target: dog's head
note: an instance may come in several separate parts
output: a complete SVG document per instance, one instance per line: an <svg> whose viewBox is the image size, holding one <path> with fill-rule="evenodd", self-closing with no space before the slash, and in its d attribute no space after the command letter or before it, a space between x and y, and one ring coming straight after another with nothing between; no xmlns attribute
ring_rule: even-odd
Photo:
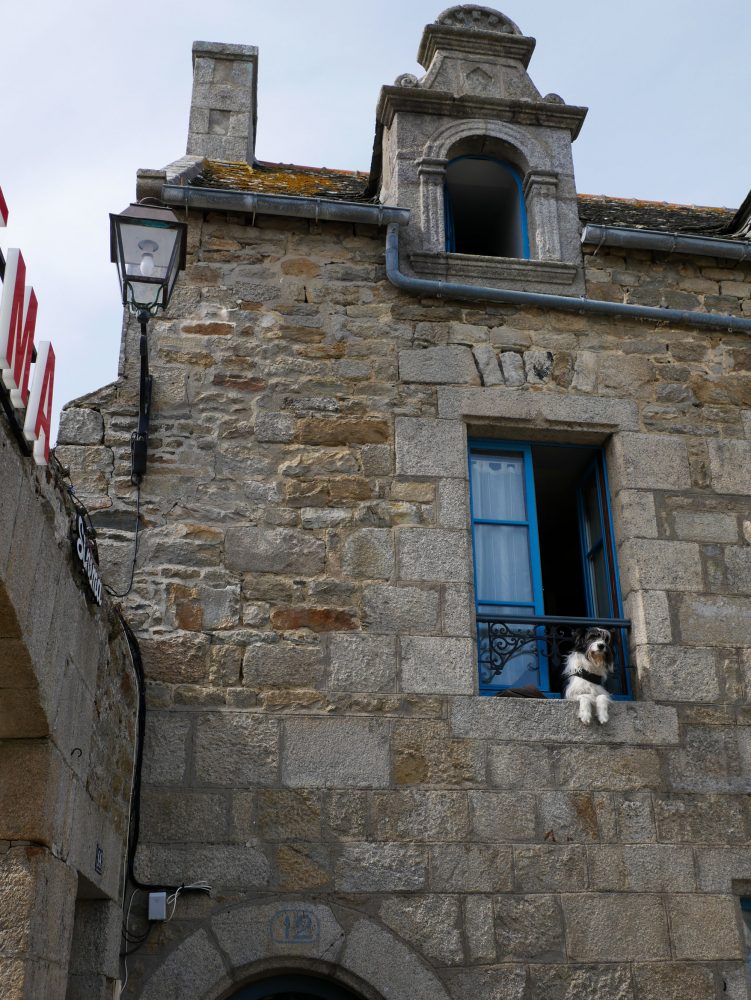
<svg viewBox="0 0 751 1000"><path fill-rule="evenodd" d="M588 661L600 668L604 667L608 672L612 672L613 664L612 635L608 630L597 627L579 628L574 634L573 650L585 656Z"/></svg>

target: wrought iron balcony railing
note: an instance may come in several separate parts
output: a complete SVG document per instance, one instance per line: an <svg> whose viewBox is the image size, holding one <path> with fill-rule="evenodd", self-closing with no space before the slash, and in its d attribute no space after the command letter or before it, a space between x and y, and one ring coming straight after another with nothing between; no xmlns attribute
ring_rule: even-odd
<svg viewBox="0 0 751 1000"><path fill-rule="evenodd" d="M568 653L572 650L575 631L581 628L600 627L609 630L613 638L614 672L606 686L614 696L630 696L629 657L628 631L631 624L628 619L545 616L497 615L480 614L476 617L481 690L486 693L517 687L536 687L539 691L549 694L562 693L562 673Z"/></svg>

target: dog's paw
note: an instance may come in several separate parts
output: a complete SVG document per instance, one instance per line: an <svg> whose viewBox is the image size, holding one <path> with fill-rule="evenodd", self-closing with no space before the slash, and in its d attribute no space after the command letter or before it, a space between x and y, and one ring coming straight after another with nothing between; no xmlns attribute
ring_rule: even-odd
<svg viewBox="0 0 751 1000"><path fill-rule="evenodd" d="M578 716L581 722L586 725L590 725L592 719L591 710L580 709Z"/></svg>
<svg viewBox="0 0 751 1000"><path fill-rule="evenodd" d="M600 724L606 724L609 720L609 715L607 709L603 710L598 710L597 715L598 720Z"/></svg>

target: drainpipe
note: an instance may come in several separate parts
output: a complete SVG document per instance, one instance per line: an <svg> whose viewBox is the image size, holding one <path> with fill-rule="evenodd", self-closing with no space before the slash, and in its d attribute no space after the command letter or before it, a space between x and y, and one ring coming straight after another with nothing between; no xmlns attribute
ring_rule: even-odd
<svg viewBox="0 0 751 1000"><path fill-rule="evenodd" d="M167 204L207 210L241 212L252 215L260 214L313 219L323 221L337 221L368 224L381 226L389 224L404 225L409 221L410 210L374 204L339 201L332 199L267 194L230 190L194 187L177 184L164 184L161 190L161 200Z"/></svg>
<svg viewBox="0 0 751 1000"><path fill-rule="evenodd" d="M598 248L603 247L650 250L662 252L706 256L739 261L751 260L751 242L723 238L661 232L591 224L586 224L581 239L582 244L592 244Z"/></svg>
<svg viewBox="0 0 751 1000"><path fill-rule="evenodd" d="M646 319L696 327L751 333L751 319L716 313L706 313L684 310L611 302L580 297L573 297L447 282L439 280L418 278L406 275L399 268L399 238L397 225L388 224L386 240L386 271L389 281L396 287L411 294L465 300L473 302L494 302L588 314ZM654 247L642 246L648 250Z"/></svg>

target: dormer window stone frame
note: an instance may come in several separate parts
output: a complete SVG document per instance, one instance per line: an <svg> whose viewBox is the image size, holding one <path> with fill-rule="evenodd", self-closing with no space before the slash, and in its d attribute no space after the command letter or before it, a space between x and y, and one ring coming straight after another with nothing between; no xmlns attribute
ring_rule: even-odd
<svg viewBox="0 0 751 1000"><path fill-rule="evenodd" d="M525 290L579 296L585 291L578 210L571 148L586 115L586 108L566 104L557 94L541 96L526 71L535 43L500 12L469 5L448 9L426 28L417 58L427 71L421 79L402 74L395 85L382 88L377 115L382 134L381 198L412 210L410 226L402 234L402 266L416 275L448 281L496 285ZM446 252L446 167L459 155L476 155L506 161L520 173L529 239L529 260Z"/></svg>

